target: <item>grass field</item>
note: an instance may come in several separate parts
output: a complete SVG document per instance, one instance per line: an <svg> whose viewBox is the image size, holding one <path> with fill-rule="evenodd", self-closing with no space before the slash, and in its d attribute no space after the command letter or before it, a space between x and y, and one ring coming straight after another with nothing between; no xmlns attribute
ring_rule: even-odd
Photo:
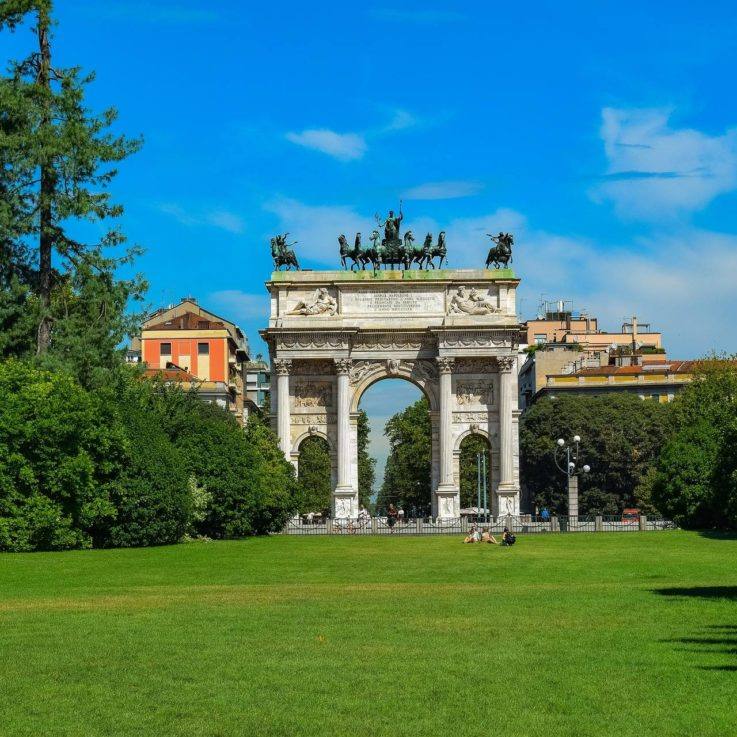
<svg viewBox="0 0 737 737"><path fill-rule="evenodd" d="M737 538L668 532L521 536L514 549L460 544L459 538L274 538L145 549L0 556L0 735L116 735L527 735L721 735L737 734Z"/></svg>

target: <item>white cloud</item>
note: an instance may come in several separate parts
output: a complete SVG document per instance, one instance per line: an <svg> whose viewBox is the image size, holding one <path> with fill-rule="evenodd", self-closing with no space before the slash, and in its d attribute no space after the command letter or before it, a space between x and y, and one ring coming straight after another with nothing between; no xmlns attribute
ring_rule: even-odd
<svg viewBox="0 0 737 737"><path fill-rule="evenodd" d="M404 130L415 126L418 122L417 118L406 110L401 109L397 109L389 123L384 127L382 132L388 132Z"/></svg>
<svg viewBox="0 0 737 737"><path fill-rule="evenodd" d="M245 225L240 216L230 211L221 209L206 211L194 211L186 209L175 203L162 203L157 207L160 211L174 218L183 225L190 227L197 227L210 226L236 234L244 233Z"/></svg>
<svg viewBox="0 0 737 737"><path fill-rule="evenodd" d="M299 133L291 132L286 134L287 140L298 145L320 151L341 161L348 161L362 159L367 149L366 141L363 135L355 133L338 133L328 129L308 129Z"/></svg>
<svg viewBox="0 0 737 737"><path fill-rule="evenodd" d="M549 298L567 298L599 318L602 329L617 330L625 318L634 314L663 331L665 347L676 359L700 356L712 349L737 351L737 340L725 330L737 312L737 236L684 227L638 239L634 244L614 249L583 237L553 233L533 227L520 212L502 208L485 215L439 223L429 218L407 218L402 229L412 228L416 235L446 229L450 268L481 268L491 244L485 233L510 232L515 236L513 267L522 280L518 307L523 319L533 315L542 293ZM371 217L346 206L313 207L294 200L283 199L271 202L266 208L278 216L281 227L300 243L296 247L298 256L326 268L339 268L337 236L343 232L351 239L356 230L363 232L365 242L375 223Z"/></svg>
<svg viewBox="0 0 737 737"><path fill-rule="evenodd" d="M483 189L484 185L480 182L468 181L440 181L438 182L430 182L415 186L403 192L402 197L409 200L436 200L462 198L477 194Z"/></svg>
<svg viewBox="0 0 737 737"><path fill-rule="evenodd" d="M656 220L701 209L717 196L737 187L737 129L730 129L722 135L711 136L700 131L686 128L676 129L669 126L671 111L662 109L623 109L605 108L602 112L601 136L604 143L608 164L605 181L591 192L595 200L608 199L613 201L619 216L633 219Z"/></svg>
<svg viewBox="0 0 737 737"><path fill-rule="evenodd" d="M223 210L218 210L207 214L205 218L207 222L213 225L229 232L238 234L243 232L245 228L242 218L234 213Z"/></svg>

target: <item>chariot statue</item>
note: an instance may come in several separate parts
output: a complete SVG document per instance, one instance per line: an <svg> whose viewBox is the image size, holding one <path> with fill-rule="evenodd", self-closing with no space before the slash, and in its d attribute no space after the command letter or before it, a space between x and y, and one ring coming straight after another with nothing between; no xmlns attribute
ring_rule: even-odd
<svg viewBox="0 0 737 737"><path fill-rule="evenodd" d="M431 233L427 233L422 246L417 244L412 230L407 230L401 237L400 226L404 217L400 200L399 214L395 215L394 211L390 210L387 217L383 220L377 212L375 216L377 228L373 230L369 238L371 245L365 248L362 245L360 232L356 234L354 246L351 247L345 234L338 236L342 268L353 270L358 269L365 270L367 264L371 264L375 272L389 265L392 270L396 267L406 270L410 269L416 263L420 269L429 268L436 268L434 260L439 259L438 268L442 268L447 255L444 230L439 233L437 244L433 245L433 237ZM384 237L380 236L382 228ZM348 260L352 261L349 268Z"/></svg>

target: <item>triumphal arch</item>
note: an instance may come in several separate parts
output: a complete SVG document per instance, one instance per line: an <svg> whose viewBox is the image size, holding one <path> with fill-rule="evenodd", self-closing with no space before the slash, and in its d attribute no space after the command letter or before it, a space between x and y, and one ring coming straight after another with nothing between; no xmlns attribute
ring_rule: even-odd
<svg viewBox="0 0 737 737"><path fill-rule="evenodd" d="M272 369L272 417L284 455L298 468L300 443L313 434L324 438L329 445L333 471L333 515L341 519L358 515L357 420L360 397L373 383L385 378L403 378L420 387L428 399L432 426L432 514L443 519L460 516L459 461L461 440L475 432L489 439L493 513L519 515L517 347L519 331L515 299L518 282L510 268L469 270L274 271L267 285L271 299L269 328L261 332L269 346Z"/></svg>

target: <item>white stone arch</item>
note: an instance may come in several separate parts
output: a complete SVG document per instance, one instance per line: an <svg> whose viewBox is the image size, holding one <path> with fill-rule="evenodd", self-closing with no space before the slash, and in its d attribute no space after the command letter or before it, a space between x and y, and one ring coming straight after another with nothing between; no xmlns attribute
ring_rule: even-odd
<svg viewBox="0 0 737 737"><path fill-rule="evenodd" d="M361 398L370 387L384 379L400 379L408 381L420 389L428 401L431 415L438 412L437 386L435 382L429 379L420 379L409 369L401 367L395 373L381 363L377 363L376 368L368 372L354 385L351 402L351 412L358 412Z"/></svg>
<svg viewBox="0 0 737 737"><path fill-rule="evenodd" d="M335 442L330 438L329 434L322 429L313 427L312 431L307 430L297 437L294 441L290 455L290 459L295 468L298 478L299 476L299 467L300 447L305 440L316 437L320 438L326 442L330 461L331 473L331 486L335 486L337 470Z"/></svg>
<svg viewBox="0 0 737 737"><path fill-rule="evenodd" d="M471 430L488 439L490 450L494 502L510 514L519 509L517 378L517 346L520 334L514 295L519 280L507 270L457 270L357 273L346 271L278 272L267 284L272 302L268 328L261 333L268 343L272 368L272 420L285 456L298 465L298 450L313 425L329 444L334 461L333 512L336 517L352 517L358 513L356 421L360 399L369 387L385 378L400 378L417 385L428 399L432 426L432 497L434 515L445 518L459 516L459 487L454 475L454 455Z"/></svg>
<svg viewBox="0 0 737 737"><path fill-rule="evenodd" d="M471 427L464 430L457 436L454 449L454 453L460 453L460 447L463 441L468 437L472 435L478 435L484 438L487 442L490 453L492 449L492 438L489 433L488 430L480 426L476 427Z"/></svg>

